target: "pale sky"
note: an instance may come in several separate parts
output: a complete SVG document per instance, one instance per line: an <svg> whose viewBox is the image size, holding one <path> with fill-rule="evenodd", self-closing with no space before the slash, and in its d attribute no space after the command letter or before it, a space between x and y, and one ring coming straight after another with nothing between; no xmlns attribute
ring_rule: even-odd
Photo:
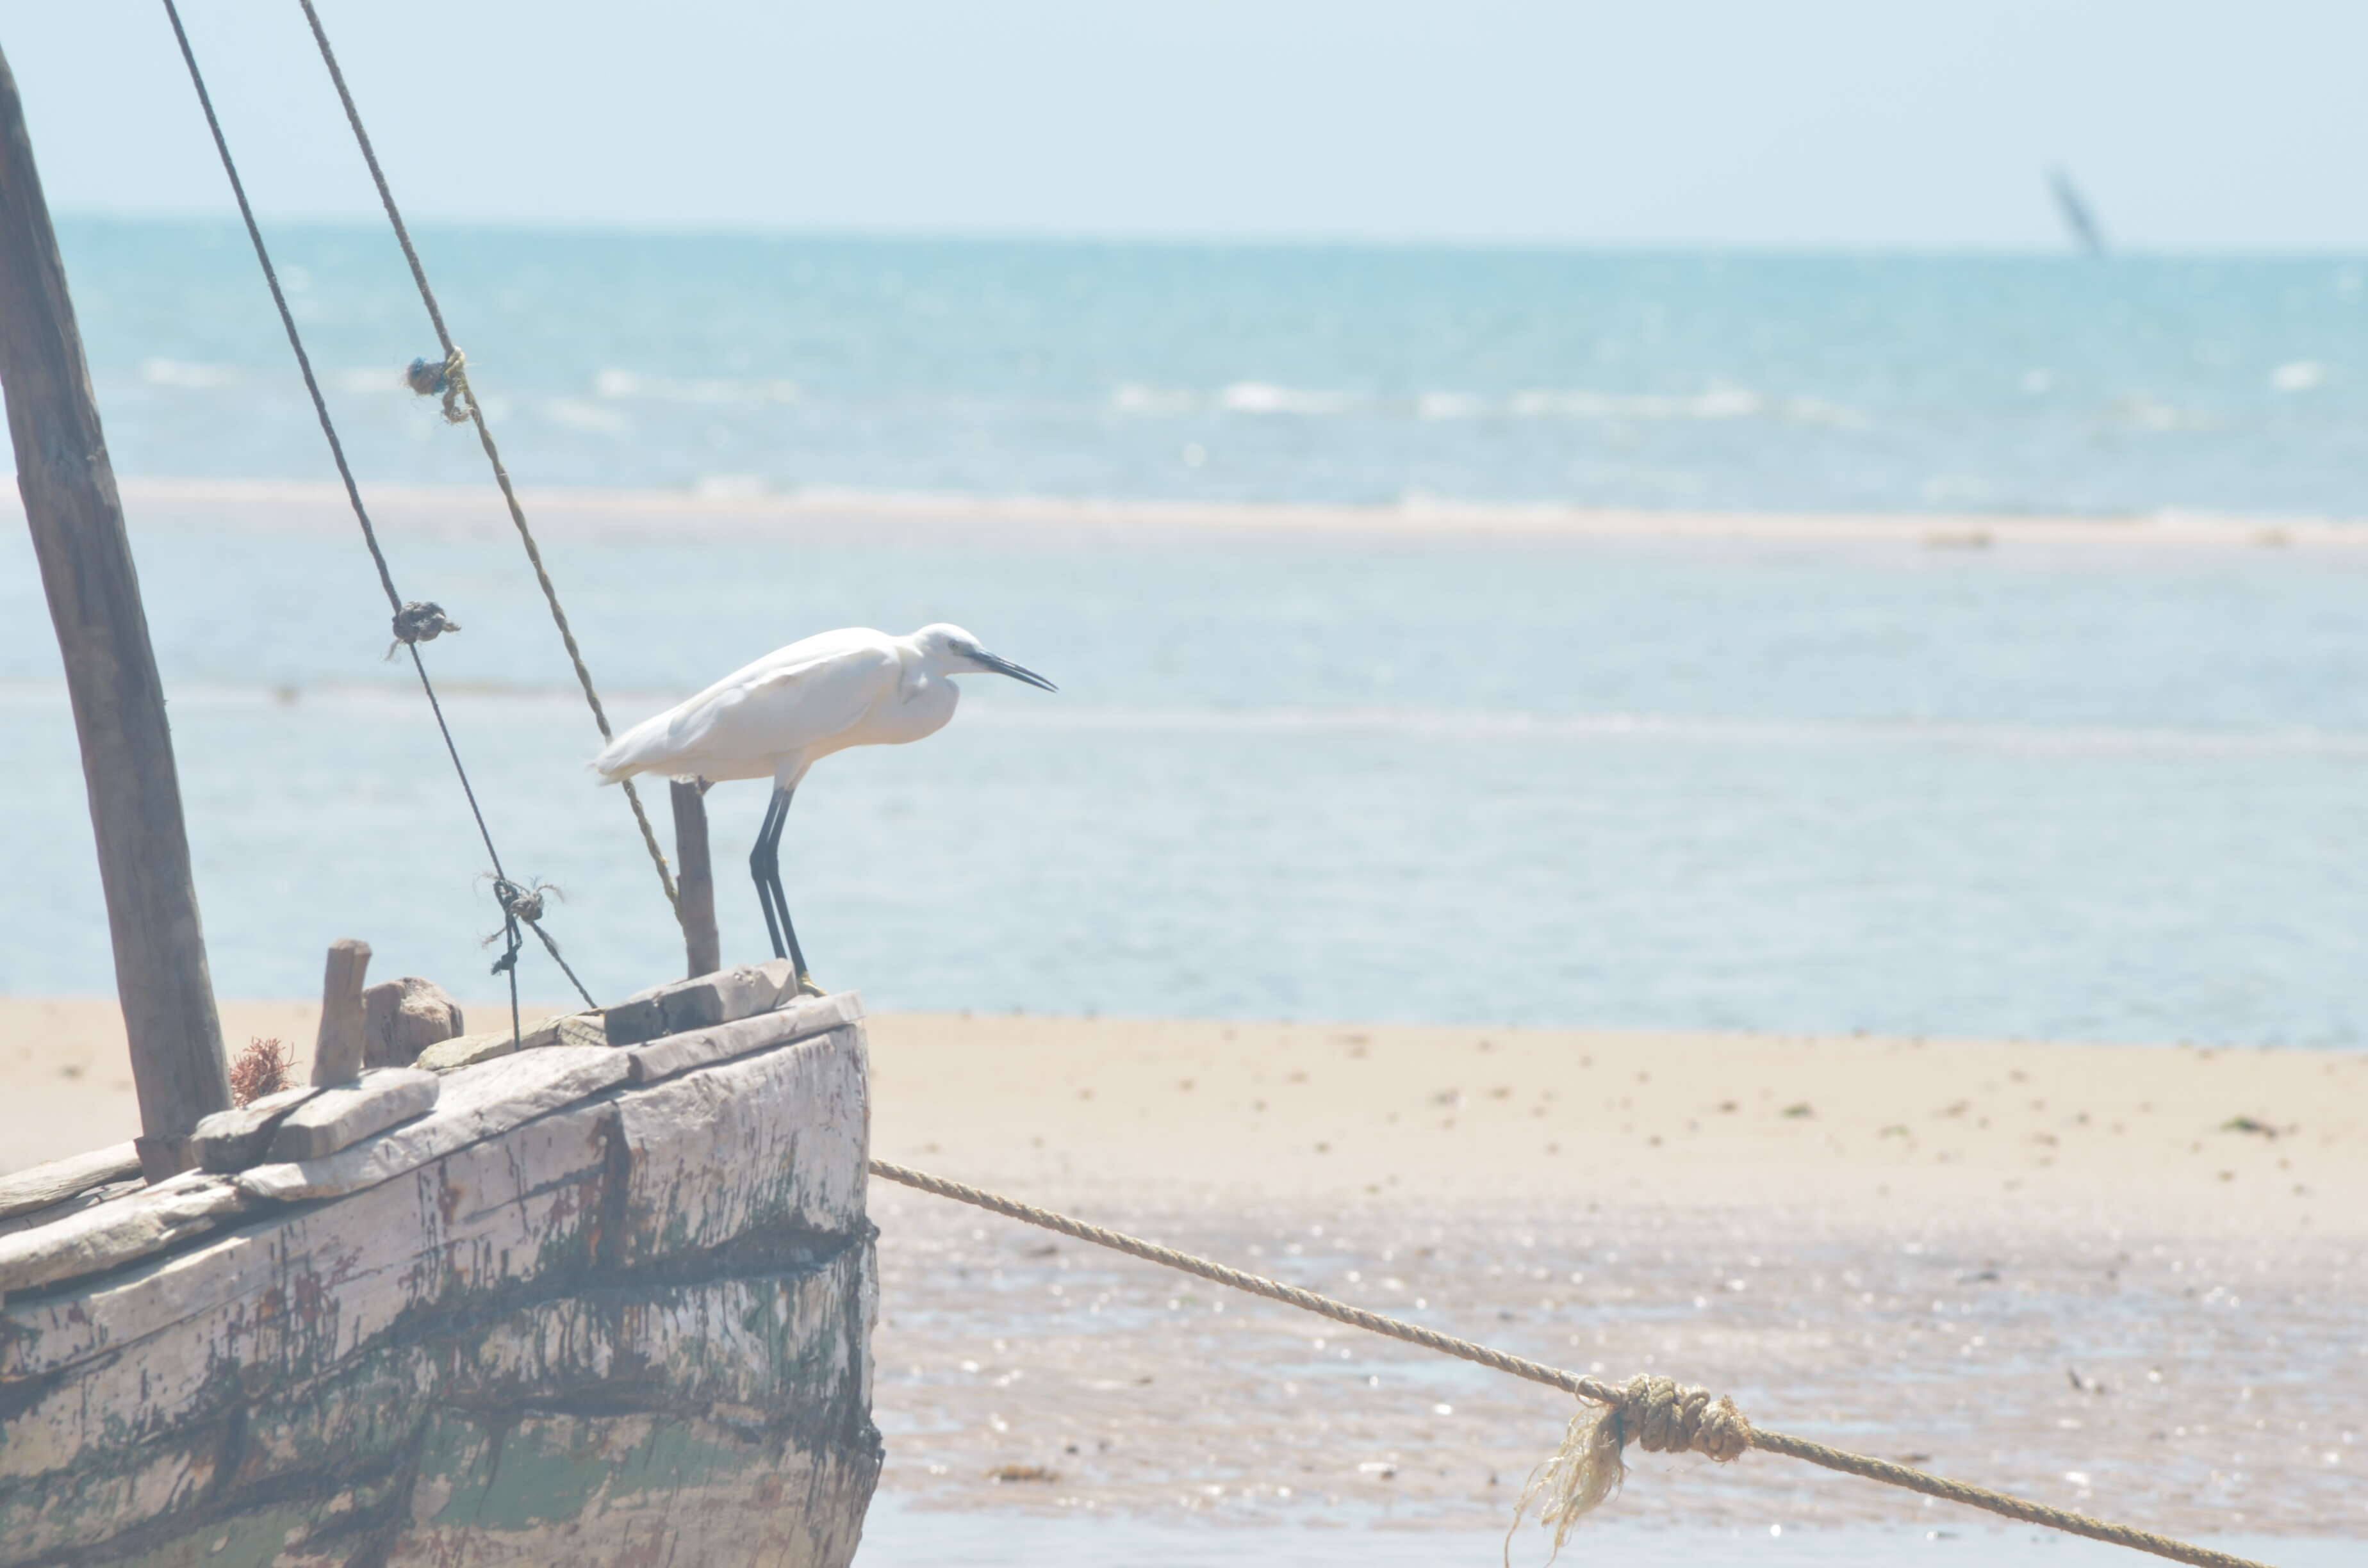
<svg viewBox="0 0 2368 1568"><path fill-rule="evenodd" d="M2075 175L2116 244L2129 248L2368 250L2368 4L2340 0L319 0L402 199L417 219L640 227L1738 246L2063 248L2044 176L2059 161ZM28 100L51 205L67 213L227 213L230 200L155 0L0 0L0 38ZM184 9L258 205L274 217L353 219L375 210L294 0L186 0Z"/></svg>

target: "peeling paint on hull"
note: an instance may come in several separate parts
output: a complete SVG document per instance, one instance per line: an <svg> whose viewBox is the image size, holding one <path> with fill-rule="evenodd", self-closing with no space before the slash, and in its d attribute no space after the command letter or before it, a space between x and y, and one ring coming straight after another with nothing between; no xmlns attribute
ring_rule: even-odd
<svg viewBox="0 0 2368 1568"><path fill-rule="evenodd" d="M869 1096L860 1022L653 1085L611 1087L344 1198L277 1207L185 1250L97 1278L13 1296L0 1311L0 1568L238 1565L759 1564L837 1568L851 1561L882 1455L871 1415L870 1331L877 1313L873 1231L864 1211Z"/></svg>

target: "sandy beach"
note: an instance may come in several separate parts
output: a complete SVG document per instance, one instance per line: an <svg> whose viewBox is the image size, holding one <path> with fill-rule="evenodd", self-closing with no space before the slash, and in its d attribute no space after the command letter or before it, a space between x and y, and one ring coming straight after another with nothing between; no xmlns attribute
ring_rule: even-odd
<svg viewBox="0 0 2368 1568"><path fill-rule="evenodd" d="M2368 1057L2295 1051L1552 1029L896 1015L873 1019L875 1149L882 1157L998 1189L1549 1361L1617 1376L1656 1370L1727 1391L1759 1422L2100 1514L2175 1531L2350 1535L2368 1527L2359 1479L2368 1368L2355 1298L2368 1231ZM1362 1521L1474 1527L1497 1522L1568 1412L1542 1392L876 1182L882 1284L876 1414L890 1443L886 1483L921 1506L1204 1515L1246 1523ZM111 1002L16 997L0 1004L0 1165L11 1166L127 1137L136 1120ZM1623 1517L1692 1525L1930 1520L1921 1500L1753 1455L1731 1469L1645 1459L1615 1507ZM237 1001L223 1006L227 1037L311 1040L311 1004ZM1032 1466L1050 1480L996 1482L1003 1466Z"/></svg>

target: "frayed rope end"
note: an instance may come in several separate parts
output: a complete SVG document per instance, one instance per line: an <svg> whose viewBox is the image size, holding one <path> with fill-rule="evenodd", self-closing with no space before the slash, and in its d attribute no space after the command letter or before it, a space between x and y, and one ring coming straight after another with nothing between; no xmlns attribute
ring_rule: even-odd
<svg viewBox="0 0 2368 1568"><path fill-rule="evenodd" d="M1681 1385L1669 1378L1639 1376L1620 1390L1618 1402L1583 1409L1572 1418L1555 1452L1530 1474L1520 1496L1504 1551L1507 1568L1510 1568L1511 1540L1535 1505L1540 1526L1554 1532L1552 1563L1577 1522L1622 1487L1625 1473L1623 1449L1633 1439L1650 1451L1700 1452L1718 1462L1729 1462L1751 1446L1751 1426L1729 1397L1713 1400L1705 1389Z"/></svg>

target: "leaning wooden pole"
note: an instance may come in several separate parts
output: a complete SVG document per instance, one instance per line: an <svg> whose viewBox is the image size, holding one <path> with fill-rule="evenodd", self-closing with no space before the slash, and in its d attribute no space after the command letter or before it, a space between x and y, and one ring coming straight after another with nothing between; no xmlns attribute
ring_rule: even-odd
<svg viewBox="0 0 2368 1568"><path fill-rule="evenodd" d="M230 1090L199 919L165 707L117 491L63 272L13 76L0 53L0 374L20 491L62 653L80 744L143 1132L141 1160L151 1181L188 1165L182 1139L202 1116L230 1107Z"/></svg>

